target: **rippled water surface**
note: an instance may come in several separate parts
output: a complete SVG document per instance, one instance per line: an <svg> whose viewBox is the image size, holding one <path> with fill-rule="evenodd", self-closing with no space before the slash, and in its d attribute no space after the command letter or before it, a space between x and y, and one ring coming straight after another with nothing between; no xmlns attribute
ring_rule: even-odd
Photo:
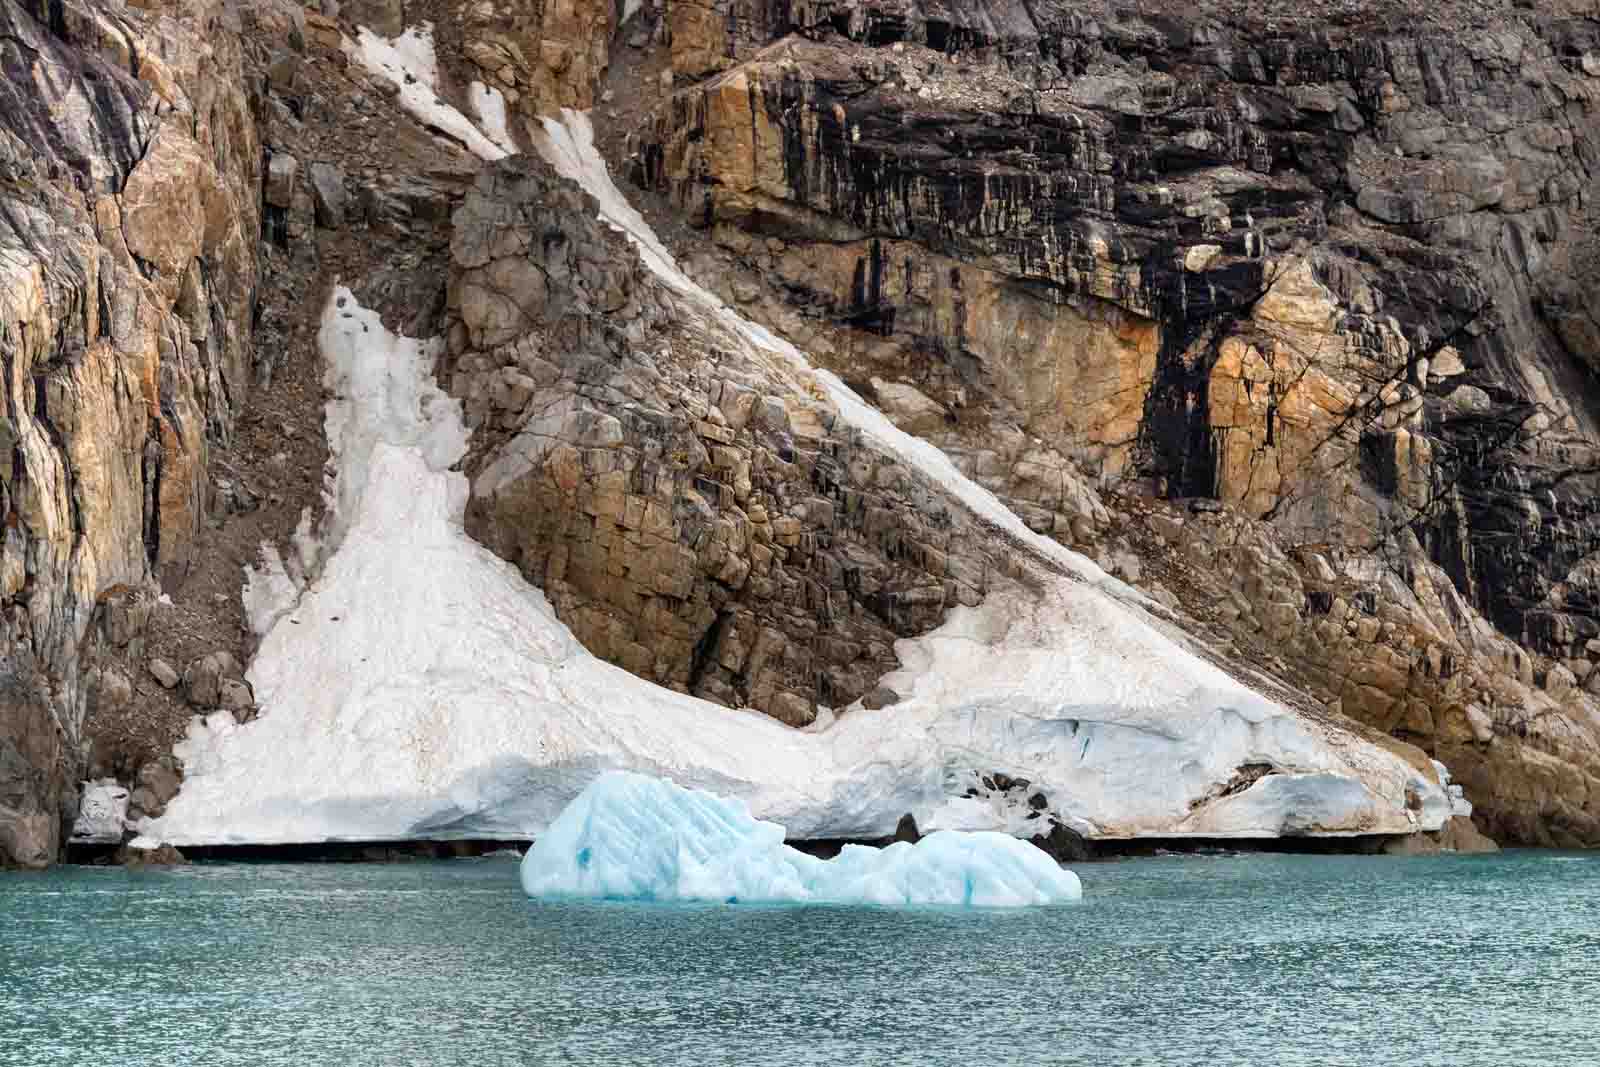
<svg viewBox="0 0 1600 1067"><path fill-rule="evenodd" d="M169 871L68 868L42 875L0 875L0 1065L292 1065L709 1064L939 1064L1600 1065L1600 856L1513 852L1494 857L1410 859L1244 855L1149 859L1081 866L1083 905L1020 912L886 911L842 908L538 905L521 896L512 858L383 865L202 865Z"/></svg>

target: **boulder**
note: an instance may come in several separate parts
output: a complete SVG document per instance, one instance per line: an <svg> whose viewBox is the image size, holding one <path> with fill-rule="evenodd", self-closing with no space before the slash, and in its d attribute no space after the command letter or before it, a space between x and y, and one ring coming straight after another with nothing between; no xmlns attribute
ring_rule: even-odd
<svg viewBox="0 0 1600 1067"><path fill-rule="evenodd" d="M313 198L316 224L324 229L339 229L345 225L347 199L343 172L331 163L315 162L307 170Z"/></svg>
<svg viewBox="0 0 1600 1067"><path fill-rule="evenodd" d="M174 689L181 681L178 671L166 661L160 658L152 658L148 664L148 670L151 676L165 689Z"/></svg>
<svg viewBox="0 0 1600 1067"><path fill-rule="evenodd" d="M880 408L898 428L914 435L926 434L943 428L949 415L944 407L911 385L874 378L871 382Z"/></svg>
<svg viewBox="0 0 1600 1067"><path fill-rule="evenodd" d="M218 651L192 660L183 673L184 695L192 705L201 708L216 708L221 706L224 681L238 681L242 676L240 666L230 653Z"/></svg>
<svg viewBox="0 0 1600 1067"><path fill-rule="evenodd" d="M188 859L174 846L166 843L150 846L136 846L130 843L117 850L114 857L117 863L130 868L179 866L189 864Z"/></svg>
<svg viewBox="0 0 1600 1067"><path fill-rule="evenodd" d="M287 210L293 206L299 167L299 162L293 155L280 151L272 154L268 162L266 178L263 191L265 202L272 207Z"/></svg>

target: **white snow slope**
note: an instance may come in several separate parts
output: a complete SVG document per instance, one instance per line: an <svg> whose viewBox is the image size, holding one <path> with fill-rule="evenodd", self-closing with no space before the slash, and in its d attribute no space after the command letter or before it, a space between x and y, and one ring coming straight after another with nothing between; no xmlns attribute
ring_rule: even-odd
<svg viewBox="0 0 1600 1067"><path fill-rule="evenodd" d="M600 770L630 769L743 800L756 817L781 823L797 838L887 836L908 811L923 829L997 829L1025 836L1040 831L1025 797L1039 791L1067 824L1090 836L1269 836L1287 833L1390 833L1439 828L1451 810L1446 792L1396 755L1258 696L1165 635L1092 563L1029 530L993 496L964 479L937 449L901 433L830 375L815 374L844 417L1056 569L1043 595L999 588L976 609L958 608L936 632L896 644L903 668L884 680L905 698L883 711L853 711L801 732L754 712L728 709L651 685L588 654L517 571L466 536L461 526L468 481L450 469L466 448L459 407L431 381L432 346L390 334L343 289L327 309L319 339L328 367L328 437L339 468L332 505L338 541L319 578L277 615L250 670L262 717L241 727L224 711L196 721L177 751L187 770L183 790L144 834L176 844L537 836ZM545 151L601 201L603 217L635 239L646 263L687 301L747 343L750 358L779 357L807 376L804 357L693 286L608 180L582 116L547 124ZM1002 794L978 787L990 771L1027 779L1031 787ZM1242 764L1270 764L1274 772L1243 788L1225 790Z"/></svg>

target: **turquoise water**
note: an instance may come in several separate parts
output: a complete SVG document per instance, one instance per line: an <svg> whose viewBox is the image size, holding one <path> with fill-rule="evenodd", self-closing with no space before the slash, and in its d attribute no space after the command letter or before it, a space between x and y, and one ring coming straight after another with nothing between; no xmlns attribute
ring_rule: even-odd
<svg viewBox="0 0 1600 1067"><path fill-rule="evenodd" d="M1087 893L1083 905L1020 912L886 911L847 908L543 905L522 897L510 858L385 865L202 865L169 871L69 868L42 875L0 875L0 1065L144 1064L272 1067L525 1064L824 1065L1064 1064L1441 1065L1600 1065L1600 855L1529 853L1419 859L1245 855L1158 858L1077 867Z"/></svg>

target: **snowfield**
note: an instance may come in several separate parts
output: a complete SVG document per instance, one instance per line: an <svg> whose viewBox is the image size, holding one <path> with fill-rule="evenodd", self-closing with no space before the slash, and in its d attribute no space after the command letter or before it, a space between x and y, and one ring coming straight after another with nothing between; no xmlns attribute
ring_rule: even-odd
<svg viewBox="0 0 1600 1067"><path fill-rule="evenodd" d="M939 450L896 429L831 375L814 373L844 417L1039 557L1046 593L998 588L978 607L953 610L938 631L896 645L902 668L884 680L905 698L883 711L850 710L801 732L756 713L722 707L649 684L590 655L559 621L541 593L462 531L468 480L452 468L467 448L459 406L431 380L432 343L397 337L341 288L326 310L318 341L327 363L329 445L337 461L329 558L309 587L281 564L253 577L253 616L268 628L249 675L263 714L242 727L225 711L196 719L176 750L186 769L184 786L162 817L141 827L147 840L191 844L537 837L602 770L632 770L736 799L797 838L888 836L906 812L923 828L1044 833L1052 816L1089 837L1405 833L1440 827L1451 811L1447 792L1397 755L1259 696L1166 635L1138 606L1138 597L1071 550L1031 532L991 494L964 479ZM547 122L541 150L599 200L603 218L633 238L645 262L692 307L745 340L752 358L781 358L809 376L803 355L722 305L687 278L607 177L584 117ZM999 789L994 771L1029 784ZM1038 793L1049 807L1042 816L1028 802Z"/></svg>

